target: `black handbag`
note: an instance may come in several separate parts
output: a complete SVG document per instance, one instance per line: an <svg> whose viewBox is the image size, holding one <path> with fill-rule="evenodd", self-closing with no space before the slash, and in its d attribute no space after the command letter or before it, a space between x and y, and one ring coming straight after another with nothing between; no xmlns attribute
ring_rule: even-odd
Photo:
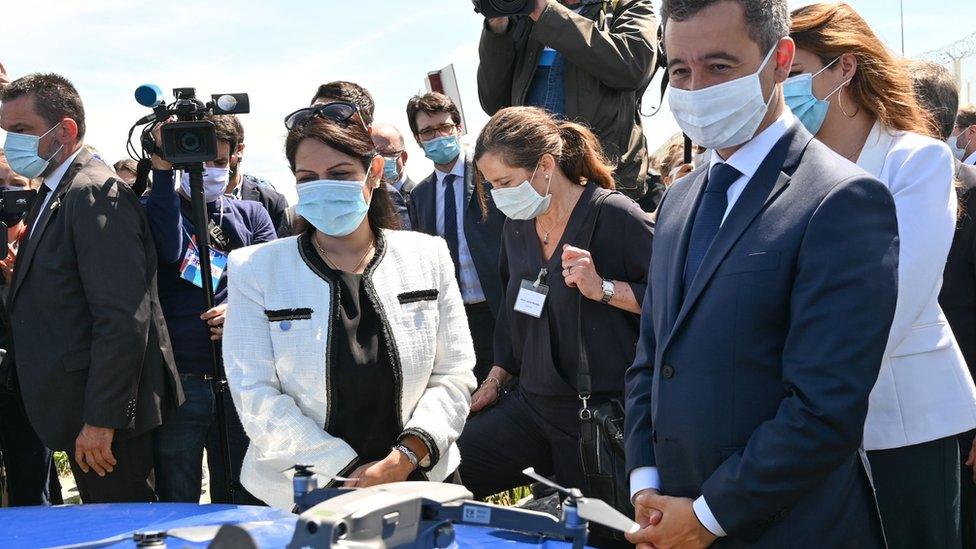
<svg viewBox="0 0 976 549"><path fill-rule="evenodd" d="M593 407L588 404L592 394L588 352L586 348L583 329L583 295L579 295L578 328L579 351L578 364L577 389L581 403L579 414L581 433L579 441L579 449L585 480L585 496L603 500L628 517L634 517L634 508L630 500L629 483L625 462L624 437L624 406L621 399L613 399ZM589 250L603 203L611 193L598 198L594 208L594 216L583 248Z"/></svg>

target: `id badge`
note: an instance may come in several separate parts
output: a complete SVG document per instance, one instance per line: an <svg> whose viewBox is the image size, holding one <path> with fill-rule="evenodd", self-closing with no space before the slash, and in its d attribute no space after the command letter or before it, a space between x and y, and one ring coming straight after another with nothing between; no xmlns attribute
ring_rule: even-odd
<svg viewBox="0 0 976 549"><path fill-rule="evenodd" d="M527 280L523 280L515 303L514 310L521 313L537 318L541 317L549 289L547 285Z"/></svg>
<svg viewBox="0 0 976 549"><path fill-rule="evenodd" d="M199 288L203 289L202 275L200 263L200 259L195 237L192 237L189 242L187 250L180 268L181 277ZM211 247L209 251L213 290L216 292L220 279L224 272L227 266L228 254Z"/></svg>

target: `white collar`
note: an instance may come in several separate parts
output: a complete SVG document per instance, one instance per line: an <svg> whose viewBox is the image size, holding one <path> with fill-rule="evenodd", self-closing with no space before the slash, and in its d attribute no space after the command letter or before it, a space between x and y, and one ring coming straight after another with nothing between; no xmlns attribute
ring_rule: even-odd
<svg viewBox="0 0 976 549"><path fill-rule="evenodd" d="M439 169L435 168L438 182L442 182L447 175L455 175L459 179L463 180L465 175L465 167L466 161L463 153L461 153L456 160L451 172L449 173L440 171Z"/></svg>
<svg viewBox="0 0 976 549"><path fill-rule="evenodd" d="M976 152L974 152L974 153L968 156L963 162L965 164L973 166L976 166Z"/></svg>
<svg viewBox="0 0 976 549"><path fill-rule="evenodd" d="M717 164L725 162L750 179L754 176L759 167L779 140L784 136L796 118L788 108L784 108L783 112L772 124L743 145L727 160L723 160L716 150L711 152L709 170Z"/></svg>
<svg viewBox="0 0 976 549"><path fill-rule="evenodd" d="M61 164L48 176L44 180L44 184L52 191L56 190L67 171L84 147L81 147L76 151Z"/></svg>
<svg viewBox="0 0 976 549"><path fill-rule="evenodd" d="M888 153L896 136L892 131L882 124L878 119L873 126L866 139L856 162L858 166L876 178L879 178L884 168Z"/></svg>

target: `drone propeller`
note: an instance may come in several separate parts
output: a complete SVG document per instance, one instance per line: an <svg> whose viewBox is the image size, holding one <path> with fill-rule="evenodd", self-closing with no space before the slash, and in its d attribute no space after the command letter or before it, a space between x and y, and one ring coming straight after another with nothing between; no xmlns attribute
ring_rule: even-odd
<svg viewBox="0 0 976 549"><path fill-rule="evenodd" d="M539 482L555 489L567 495L576 505L578 514L582 519L599 524L626 533L636 533L640 528L638 524L602 500L584 497L579 489L568 489L536 473L534 468L524 469L523 474Z"/></svg>
<svg viewBox="0 0 976 549"><path fill-rule="evenodd" d="M129 533L115 536L92 542L86 542L61 547L64 549L98 549L126 542L130 542L137 538L151 537L162 540L169 538L174 538L193 543L204 543L215 539L222 527L228 525L204 525L200 526L179 527L162 531ZM274 524L274 521L254 521L234 525L238 530L246 531Z"/></svg>
<svg viewBox="0 0 976 549"><path fill-rule="evenodd" d="M305 464L296 464L281 471L282 474L292 470L296 471L296 475L300 474L302 475L309 476L316 474L313 465ZM359 480L358 478L351 478L335 475L331 476L325 475L319 475L325 478L337 482L355 482Z"/></svg>

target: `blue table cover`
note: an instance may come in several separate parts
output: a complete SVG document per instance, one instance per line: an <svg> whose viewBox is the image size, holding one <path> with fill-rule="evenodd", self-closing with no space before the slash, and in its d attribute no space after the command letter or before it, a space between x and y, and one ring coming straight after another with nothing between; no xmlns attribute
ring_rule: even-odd
<svg viewBox="0 0 976 549"><path fill-rule="evenodd" d="M159 531L178 527L255 522L269 522L248 530L261 548L280 548L288 545L298 516L272 508L248 506L157 503L153 504L100 504L0 509L0 547L41 548L94 543L126 535L129 539L104 546L114 548L135 548L135 543L131 541L131 534L138 532ZM545 539L520 533L466 525L456 525L456 546L461 549L486 547L568 549L572 546L568 543ZM179 539L169 539L167 546L173 548L206 548L207 543L192 543Z"/></svg>

